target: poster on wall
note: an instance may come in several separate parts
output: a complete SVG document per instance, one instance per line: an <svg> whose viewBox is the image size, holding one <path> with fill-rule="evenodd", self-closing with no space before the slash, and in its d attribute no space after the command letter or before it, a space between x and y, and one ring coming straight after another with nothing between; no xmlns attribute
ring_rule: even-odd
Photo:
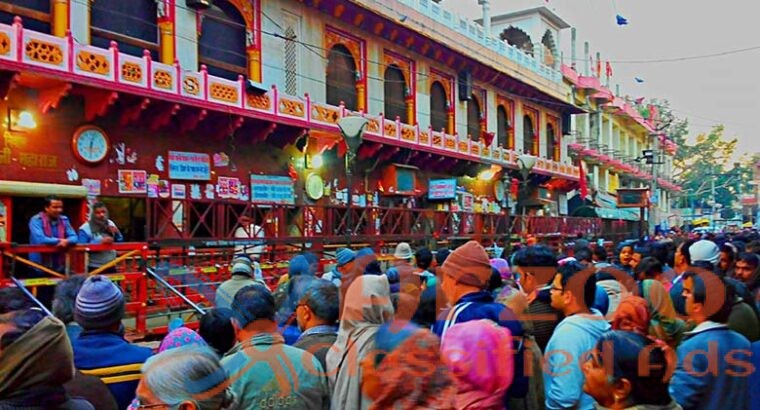
<svg viewBox="0 0 760 410"><path fill-rule="evenodd" d="M200 153L173 151L169 151L168 156L169 178L179 180L190 180L207 181L211 179L210 164L210 157L208 154Z"/></svg>
<svg viewBox="0 0 760 410"><path fill-rule="evenodd" d="M239 199L240 195L240 190L241 182L239 178L231 177L226 177L220 176L217 180L217 188L219 197L225 199Z"/></svg>
<svg viewBox="0 0 760 410"><path fill-rule="evenodd" d="M86 188L88 196L93 197L101 195L101 180L97 179L91 179L83 178L81 181L82 185Z"/></svg>
<svg viewBox="0 0 760 410"><path fill-rule="evenodd" d="M468 193L464 193L463 195L462 193L462 207L463 211L468 212L472 212L474 207L474 197L472 194Z"/></svg>
<svg viewBox="0 0 760 410"><path fill-rule="evenodd" d="M186 186L183 184L172 184L171 187L171 193L172 199L186 199Z"/></svg>
<svg viewBox="0 0 760 410"><path fill-rule="evenodd" d="M149 174L147 181L147 190L148 198L159 198L159 183L160 177L156 174Z"/></svg>
<svg viewBox="0 0 760 410"><path fill-rule="evenodd" d="M146 171L140 170L118 170L118 190L120 194L147 194L147 184L146 186L147 175Z"/></svg>
<svg viewBox="0 0 760 410"><path fill-rule="evenodd" d="M251 201L255 203L266 203L289 204L294 204L294 186L293 181L290 177L284 176L258 175L251 175Z"/></svg>

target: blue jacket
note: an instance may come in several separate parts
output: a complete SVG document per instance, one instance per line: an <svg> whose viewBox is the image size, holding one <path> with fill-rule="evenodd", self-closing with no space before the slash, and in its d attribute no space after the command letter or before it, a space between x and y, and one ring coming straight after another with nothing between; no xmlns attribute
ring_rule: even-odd
<svg viewBox="0 0 760 410"><path fill-rule="evenodd" d="M65 239L71 244L77 244L77 234L72 227L67 217L62 215L55 221L51 221L51 229L53 236L47 236L44 231L42 218L39 213L30 218L28 226L30 234L30 244L37 245L48 245L55 246L61 239ZM29 253L29 259L34 262L42 265L42 255L39 253ZM64 224L65 238L59 238L55 236L60 222ZM51 266L52 269L59 270L63 268L62 262L60 262L61 266Z"/></svg>
<svg viewBox="0 0 760 410"><path fill-rule="evenodd" d="M677 350L678 364L670 384L670 394L685 410L698 409L747 409L749 378L751 367L751 345L745 337L728 329L726 325L712 322L704 322L696 327L694 331L685 333L685 339Z"/></svg>
<svg viewBox="0 0 760 410"><path fill-rule="evenodd" d="M759 341L752 344L752 361L755 371L749 376L749 410L760 410L760 341Z"/></svg>
<svg viewBox="0 0 760 410"><path fill-rule="evenodd" d="M432 328L433 332L440 337L447 328L457 323L462 323L474 320L489 319L502 326L509 329L514 339L514 348L516 352L514 358L514 380L505 398L522 398L527 394L529 379L524 370L524 351L523 340L524 332L522 326L517 317L509 308L502 304L495 302L491 294L487 291L482 291L465 295L458 300L454 307L443 311L439 316ZM451 309L455 309L454 320L449 322L447 318Z"/></svg>
<svg viewBox="0 0 760 410"><path fill-rule="evenodd" d="M142 364L153 354L150 348L137 346L129 343L120 334L100 331L83 331L77 339L72 341L75 367L85 374L98 376L108 387L116 400L119 409L126 409L135 397L135 391L140 380Z"/></svg>
<svg viewBox="0 0 760 410"><path fill-rule="evenodd" d="M545 404L547 409L557 409L576 408L581 410L594 409L594 399L583 392L584 378L581 369L586 354L594 349L601 335L610 329L610 325L598 311L592 309L592 314L578 314L567 317L558 324L546 348L545 356L546 366L543 374L545 393Z"/></svg>

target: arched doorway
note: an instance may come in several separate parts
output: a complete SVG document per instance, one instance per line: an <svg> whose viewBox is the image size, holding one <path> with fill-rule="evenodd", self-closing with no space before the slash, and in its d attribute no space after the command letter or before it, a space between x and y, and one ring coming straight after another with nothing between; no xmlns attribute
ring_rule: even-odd
<svg viewBox="0 0 760 410"><path fill-rule="evenodd" d="M117 41L120 52L135 56L142 57L145 49L149 50L153 59L158 59L159 44L157 22L157 3L153 0L135 0L131 1L115 0L100 0L96 2L87 2L90 6L90 39L93 46L108 49L112 41ZM14 1L21 5L32 2L24 1L20 2ZM28 19L24 19L24 25L26 28ZM34 3L45 3L36 0Z"/></svg>
<svg viewBox="0 0 760 410"><path fill-rule="evenodd" d="M232 80L237 80L239 75L247 75L246 36L246 24L243 17L235 6L228 1L216 0L208 10L204 11L204 16L199 43L199 63L207 66L208 74Z"/></svg>
<svg viewBox="0 0 760 410"><path fill-rule="evenodd" d="M508 116L507 111L505 107L500 104L497 109L497 145L501 147L509 149L513 149L514 148L509 146L509 131L511 124L509 124Z"/></svg>
<svg viewBox="0 0 760 410"><path fill-rule="evenodd" d="M441 83L436 81L431 85L430 98L430 115L431 127L436 131L447 130L447 98L445 89Z"/></svg>
<svg viewBox="0 0 760 410"><path fill-rule="evenodd" d="M386 69L384 75L384 114L386 119L394 120L398 117L404 122L409 122L409 118L407 118L406 105L406 82L403 73L399 67L395 65L389 65Z"/></svg>
<svg viewBox="0 0 760 410"><path fill-rule="evenodd" d="M537 155L534 149L535 133L534 124L532 118L528 115L523 115L523 152L532 154L533 155Z"/></svg>
<svg viewBox="0 0 760 410"><path fill-rule="evenodd" d="M468 117L467 128L468 136L474 141L479 141L481 136L481 110L479 101L473 93L467 103Z"/></svg>
<svg viewBox="0 0 760 410"><path fill-rule="evenodd" d="M357 110L357 102L358 102L356 85L357 71L356 63L348 48L340 44L331 47L328 57L326 84L326 103L337 106L342 102L345 104L345 108L353 111Z"/></svg>

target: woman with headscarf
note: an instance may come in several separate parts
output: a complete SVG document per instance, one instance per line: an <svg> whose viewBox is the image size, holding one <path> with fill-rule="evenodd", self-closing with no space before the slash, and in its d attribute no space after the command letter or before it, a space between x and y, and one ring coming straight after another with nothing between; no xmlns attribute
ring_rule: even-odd
<svg viewBox="0 0 760 410"><path fill-rule="evenodd" d="M676 347L680 342L685 331L690 330L686 322L678 318L669 294L661 282L652 279L648 279L639 282L639 293L647 302L651 318L650 323L650 334L663 341L672 347Z"/></svg>
<svg viewBox="0 0 760 410"><path fill-rule="evenodd" d="M611 326L613 330L620 330L638 333L644 336L648 336L650 323L650 314L647 301L641 297L635 296L628 296L620 302L618 308L614 314Z"/></svg>
<svg viewBox="0 0 760 410"><path fill-rule="evenodd" d="M453 410L456 389L448 369L443 362L440 352L439 339L432 333L409 322L396 321L380 327L375 338L376 347L375 354L371 354L362 361L361 366L363 371L362 388L365 394L372 399L371 410L393 409L400 410L426 409Z"/></svg>
<svg viewBox="0 0 760 410"><path fill-rule="evenodd" d="M392 320L394 310L391 302L389 282L386 276L374 276L366 275L355 279L347 291L341 317L337 340L326 355L327 369L330 387L333 392L331 403L331 409L364 410L370 407L372 400L362 394L361 385L363 374L360 364L375 348L375 337L381 325Z"/></svg>
<svg viewBox="0 0 760 410"><path fill-rule="evenodd" d="M449 328L442 339L441 350L445 362L453 374L457 386L456 403L455 408L462 410L496 410L505 408L504 396L514 380L513 354L511 342L512 338L510 331L489 320L483 319L456 324Z"/></svg>

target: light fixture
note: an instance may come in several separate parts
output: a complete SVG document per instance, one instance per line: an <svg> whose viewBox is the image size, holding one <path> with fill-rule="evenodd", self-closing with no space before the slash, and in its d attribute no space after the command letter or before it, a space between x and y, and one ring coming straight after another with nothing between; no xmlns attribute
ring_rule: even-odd
<svg viewBox="0 0 760 410"><path fill-rule="evenodd" d="M518 161L522 164L521 166L528 171L532 170L536 163L537 159L537 157L527 153L523 153L518 157Z"/></svg>
<svg viewBox="0 0 760 410"><path fill-rule="evenodd" d="M362 138L362 134L369 121L366 118L358 116L348 116L340 119L337 123L349 149L355 152L361 143Z"/></svg>
<svg viewBox="0 0 760 410"><path fill-rule="evenodd" d="M481 171L478 175L478 179L482 181L490 181L495 175L495 173L490 169L486 169L488 170Z"/></svg>
<svg viewBox="0 0 760 410"><path fill-rule="evenodd" d="M311 157L311 168L321 168L323 165L323 159L322 155L318 154L317 154Z"/></svg>
<svg viewBox="0 0 760 410"><path fill-rule="evenodd" d="M31 112L12 108L8 108L7 121L8 131L23 132L36 128L37 124Z"/></svg>

